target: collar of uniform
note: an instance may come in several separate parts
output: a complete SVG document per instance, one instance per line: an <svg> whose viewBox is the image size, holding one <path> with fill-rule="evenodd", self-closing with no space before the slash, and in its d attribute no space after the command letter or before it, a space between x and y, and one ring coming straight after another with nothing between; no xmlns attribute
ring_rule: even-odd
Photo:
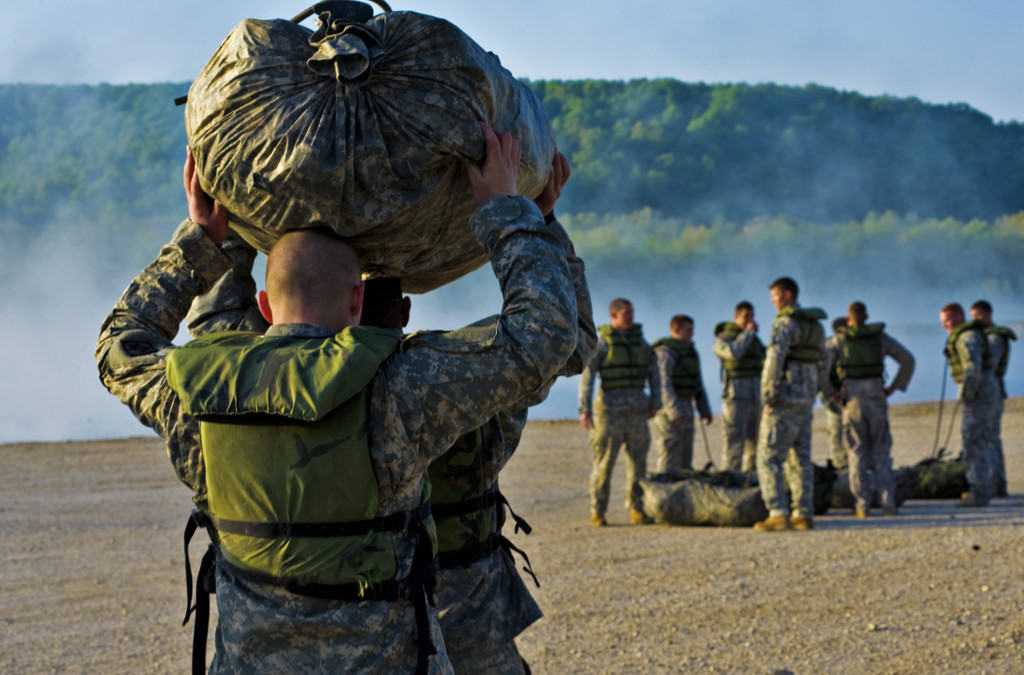
<svg viewBox="0 0 1024 675"><path fill-rule="evenodd" d="M330 337L336 333L332 330L318 325L299 323L291 324L274 324L270 326L264 335L270 337L290 336L295 337Z"/></svg>

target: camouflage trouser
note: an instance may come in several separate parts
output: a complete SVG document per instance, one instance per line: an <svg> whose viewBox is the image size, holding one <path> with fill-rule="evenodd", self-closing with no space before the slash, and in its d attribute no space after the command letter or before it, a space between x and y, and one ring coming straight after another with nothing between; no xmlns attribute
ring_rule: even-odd
<svg viewBox="0 0 1024 675"><path fill-rule="evenodd" d="M656 456L655 465L658 472L679 474L683 470L692 469L694 433L694 415L683 416L681 424L675 424L673 418L663 411L659 411L654 420L655 440L654 447Z"/></svg>
<svg viewBox="0 0 1024 675"><path fill-rule="evenodd" d="M1004 410L1004 399L1000 396L996 405L994 428L992 460L992 486L994 491L1000 494L1005 494L1007 490L1007 479L1005 467L1005 461L1001 436L1001 422Z"/></svg>
<svg viewBox="0 0 1024 675"><path fill-rule="evenodd" d="M594 425L590 432L590 440L593 456L592 470L590 480L591 512L603 516L607 510L612 470L620 448L625 445L627 466L627 507L642 511L642 491L637 481L646 475L646 461L650 438L646 412L635 410L602 410L598 407L594 412Z"/></svg>
<svg viewBox="0 0 1024 675"><path fill-rule="evenodd" d="M834 466L838 470L847 469L849 461L847 455L847 450L843 441L843 426L842 409L830 402L825 407L827 430L830 446L830 457Z"/></svg>
<svg viewBox="0 0 1024 675"><path fill-rule="evenodd" d="M963 402L962 432L963 456L966 467L967 479L971 492L986 502L992 497L994 472L992 468L995 449L995 435L1001 399L988 400L980 397L972 403Z"/></svg>
<svg viewBox="0 0 1024 675"><path fill-rule="evenodd" d="M872 482L878 494L880 506L884 509L895 508L895 489L892 471L891 449L892 444L886 400L855 397L846 402L843 412L846 446L849 463L850 488L855 498L857 508L867 511L872 503Z"/></svg>
<svg viewBox="0 0 1024 675"><path fill-rule="evenodd" d="M775 405L770 412L766 408L761 419L757 452L757 469L762 496L770 515L789 515L791 505L786 503L787 485L791 496L793 514L809 518L813 516L813 497L814 471L811 459L811 434L813 414L811 404L798 403ZM800 471L788 471L784 468L791 449L794 453Z"/></svg>
<svg viewBox="0 0 1024 675"><path fill-rule="evenodd" d="M451 665L458 673L492 673L506 675L519 675L524 672L523 662L515 645L514 638L543 615L520 576L510 553L500 548L493 553L468 566L443 569L438 572L436 597L441 627Z"/></svg>
<svg viewBox="0 0 1024 675"><path fill-rule="evenodd" d="M759 421L762 408L758 399L744 399L722 398L723 466L724 470L749 472L755 468L755 460Z"/></svg>

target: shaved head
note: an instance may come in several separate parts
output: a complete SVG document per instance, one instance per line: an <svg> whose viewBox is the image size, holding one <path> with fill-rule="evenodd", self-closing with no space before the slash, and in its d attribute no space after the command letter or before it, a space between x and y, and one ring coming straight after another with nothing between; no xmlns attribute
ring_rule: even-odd
<svg viewBox="0 0 1024 675"><path fill-rule="evenodd" d="M338 329L358 323L362 300L361 274L358 258L353 250L346 242L335 235L318 229L291 230L281 236L268 254L266 273L266 291L275 323L309 323Z"/></svg>

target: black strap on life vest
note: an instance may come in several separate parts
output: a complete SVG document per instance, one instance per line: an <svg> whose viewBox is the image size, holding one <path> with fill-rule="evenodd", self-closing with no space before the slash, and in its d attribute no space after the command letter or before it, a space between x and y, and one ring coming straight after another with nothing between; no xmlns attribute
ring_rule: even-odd
<svg viewBox="0 0 1024 675"><path fill-rule="evenodd" d="M454 552L440 553L437 557L438 566L441 570L468 566L500 549L504 549L511 557L513 552L519 553L526 565L522 568L533 580L536 586L540 587L539 581L533 570L527 554L498 532L494 532L483 541L462 548ZM499 490L492 488L480 496L445 504L433 504L432 511L436 518L446 518L474 512L499 503L505 507L513 520L515 533L523 532L526 536L532 533L532 527L525 519L514 512L507 499Z"/></svg>
<svg viewBox="0 0 1024 675"><path fill-rule="evenodd" d="M399 532L408 530L431 514L431 504L427 502L414 509L368 520L342 522L310 523L255 522L231 520L213 517L207 517L217 531L239 535L262 538L299 537L317 538L322 537L359 536L374 532Z"/></svg>
<svg viewBox="0 0 1024 675"><path fill-rule="evenodd" d="M358 602L406 599L413 604L417 629L417 643L418 659L416 672L426 674L429 670L429 658L437 653L430 634L428 605L434 606L437 564L434 555L432 542L421 520L431 513L428 503L406 514L419 514L422 518L405 518L406 526L412 532L415 543L415 551L410 575L401 581L388 580L363 589L358 583L330 585L326 584L309 584L240 569L223 558L212 541L203 557L195 582L196 603L192 604L193 591L191 562L188 551L189 544L196 531L203 526L216 541L215 520L199 510L194 510L187 521L184 533L187 609L182 625L186 625L190 617L195 613L192 662L192 675L204 675L206 648L209 624L209 595L215 592L215 572L218 567L228 575L255 583L274 585L296 594L344 602ZM313 534L305 536L341 536L335 531L330 534ZM368 528L379 531L379 523Z"/></svg>

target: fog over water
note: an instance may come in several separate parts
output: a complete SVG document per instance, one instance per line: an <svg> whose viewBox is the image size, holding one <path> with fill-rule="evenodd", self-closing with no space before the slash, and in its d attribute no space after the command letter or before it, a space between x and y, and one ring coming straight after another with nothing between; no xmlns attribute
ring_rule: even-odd
<svg viewBox="0 0 1024 675"><path fill-rule="evenodd" d="M104 246L63 230L59 237L41 237L27 252L3 253L1 281L6 292L0 308L5 385L0 391L0 442L102 438L152 433L100 385L92 354L101 323L131 278L148 260L120 275L99 276L93 267ZM894 394L891 403L939 399L943 369L942 347L946 336L937 321L938 308L953 299L967 306L982 296L994 304L996 321L1024 333L1024 308L1019 300L989 288L935 288L904 279L894 285L873 285L868 277L859 284L850 280L809 278L799 261L762 261L755 257L740 269L722 271L680 270L674 278L644 279L637 268L611 279L591 269L588 275L598 324L607 322L607 303L617 295L631 299L649 342L668 333L668 319L675 313L688 313L696 320L696 340L713 409L720 411L719 365L711 351L713 324L731 318L733 305L742 298L752 301L764 340L775 313L768 300L768 283L777 276L791 274L801 284L800 304L825 308L830 319L843 313L849 302L857 298L867 304L871 321L886 321L888 332L914 352L919 366L907 392ZM488 265L467 277L434 292L413 297L411 329L456 328L500 310L498 285ZM530 412L537 419L576 418L578 377L558 380L547 400ZM1024 395L1020 343L1016 343L1007 385L1010 396ZM951 380L946 391L947 400L956 395ZM182 330L176 341L188 339ZM896 365L890 361L889 376Z"/></svg>

